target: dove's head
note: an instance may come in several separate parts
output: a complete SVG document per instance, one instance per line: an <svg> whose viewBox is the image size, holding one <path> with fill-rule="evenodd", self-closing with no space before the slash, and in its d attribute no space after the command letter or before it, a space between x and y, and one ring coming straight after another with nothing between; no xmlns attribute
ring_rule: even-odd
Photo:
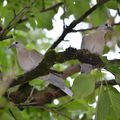
<svg viewBox="0 0 120 120"><path fill-rule="evenodd" d="M96 29L99 30L112 31L113 31L113 28L111 24L106 23L106 24L101 25Z"/></svg>
<svg viewBox="0 0 120 120"><path fill-rule="evenodd" d="M20 42L16 41L12 43L9 47L10 48L17 48L15 49L19 48L17 49L21 48L24 48L24 45Z"/></svg>

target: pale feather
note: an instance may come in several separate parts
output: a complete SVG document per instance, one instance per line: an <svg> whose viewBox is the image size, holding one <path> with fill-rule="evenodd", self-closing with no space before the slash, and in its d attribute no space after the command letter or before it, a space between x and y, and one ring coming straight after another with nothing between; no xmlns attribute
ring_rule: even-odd
<svg viewBox="0 0 120 120"><path fill-rule="evenodd" d="M41 62L44 57L44 56L35 50L34 49L30 51L29 52L26 48L20 47L15 49L17 49L17 56L19 63L21 67L24 71L29 71L34 68ZM59 88L68 95L71 96L73 95L72 91L68 88L65 86L64 80L60 77L54 74L50 73L50 74L40 77L39 78L43 80L45 80L57 87Z"/></svg>
<svg viewBox="0 0 120 120"><path fill-rule="evenodd" d="M94 53L100 55L102 54L106 43L105 39L105 35L107 32L108 31L104 29L106 29L104 25L100 26L96 31L96 32L89 35L83 37L82 44L81 45L81 49L86 49L92 53ZM93 66L89 64L83 63L81 63L81 72L84 73L89 73L93 68Z"/></svg>

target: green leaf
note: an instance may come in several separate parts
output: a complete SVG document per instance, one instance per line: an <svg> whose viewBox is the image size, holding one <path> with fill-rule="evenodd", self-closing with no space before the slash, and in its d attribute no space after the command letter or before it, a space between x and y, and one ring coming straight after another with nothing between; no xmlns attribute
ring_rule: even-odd
<svg viewBox="0 0 120 120"><path fill-rule="evenodd" d="M16 24L18 25L14 28L17 30L25 31L29 31L29 29L26 25L25 23L20 23L22 24Z"/></svg>
<svg viewBox="0 0 120 120"><path fill-rule="evenodd" d="M35 19L34 18L30 18L29 20L30 24L34 30L36 27Z"/></svg>
<svg viewBox="0 0 120 120"><path fill-rule="evenodd" d="M14 116L15 116L16 120L27 120L25 119L24 118L24 117L22 113L15 105L11 103L10 106L10 108L9 108Z"/></svg>
<svg viewBox="0 0 120 120"><path fill-rule="evenodd" d="M112 119L119 120L120 118L120 114L119 110L120 112L120 106L119 108L120 104L120 94L115 88L111 87L107 87L103 89L102 89L99 97L97 107L96 117L97 119L95 120L114 120Z"/></svg>
<svg viewBox="0 0 120 120"><path fill-rule="evenodd" d="M29 84L38 90L40 90L45 87L45 83L46 84L43 80L37 79L35 79L31 81L30 82Z"/></svg>
<svg viewBox="0 0 120 120"><path fill-rule="evenodd" d="M92 94L88 95L85 99L87 101L91 104L94 104L95 100L96 102L96 97L95 90Z"/></svg>
<svg viewBox="0 0 120 120"><path fill-rule="evenodd" d="M50 113L46 111L45 110L42 114L42 120L50 120Z"/></svg>
<svg viewBox="0 0 120 120"><path fill-rule="evenodd" d="M106 66L108 70L114 74L119 74L120 72L120 65L118 64L107 63Z"/></svg>
<svg viewBox="0 0 120 120"><path fill-rule="evenodd" d="M4 113L0 114L0 120L14 120L14 119L8 111L4 111Z"/></svg>
<svg viewBox="0 0 120 120"><path fill-rule="evenodd" d="M109 52L110 50L111 49L107 46L105 46L104 49L103 54L105 54Z"/></svg>
<svg viewBox="0 0 120 120"><path fill-rule="evenodd" d="M62 109L69 109L71 111L80 111L78 110L87 111L89 108L89 106L88 106L86 101L82 100L75 100L63 106Z"/></svg>
<svg viewBox="0 0 120 120"><path fill-rule="evenodd" d="M114 10L118 9L118 5L117 0L110 0L110 1L106 3L106 6L111 9L116 9Z"/></svg>
<svg viewBox="0 0 120 120"><path fill-rule="evenodd" d="M120 0L117 0L118 3L120 3Z"/></svg>
<svg viewBox="0 0 120 120"><path fill-rule="evenodd" d="M94 90L95 86L95 79L93 75L89 74L82 74L80 75L75 79L72 90L73 90L74 96L74 98L82 98L86 97L91 94Z"/></svg>
<svg viewBox="0 0 120 120"><path fill-rule="evenodd" d="M99 96L97 105L96 116L96 120L105 120L107 116L107 115L109 112L110 107L110 103L109 96L106 90L106 89L103 88L105 87L99 89L101 89L101 92Z"/></svg>
<svg viewBox="0 0 120 120"><path fill-rule="evenodd" d="M115 81L118 83L120 83L120 73L119 75L120 71L120 65L116 63L114 64L112 64L108 62L106 62L106 64L107 70L108 70L113 74L114 74L116 78Z"/></svg>
<svg viewBox="0 0 120 120"><path fill-rule="evenodd" d="M111 108L112 106L113 112L114 112L117 119L120 119L120 111L119 113L120 109L120 94L115 88L111 87L109 87L108 94L109 94L109 98L111 103Z"/></svg>
<svg viewBox="0 0 120 120"><path fill-rule="evenodd" d="M89 1L91 0L66 0L65 4L66 3L67 10L65 14L68 15L74 14L73 15L76 17L74 18L79 18L85 11L89 9Z"/></svg>
<svg viewBox="0 0 120 120"><path fill-rule="evenodd" d="M115 76L115 80L119 85L120 83L120 74L116 74Z"/></svg>
<svg viewBox="0 0 120 120"><path fill-rule="evenodd" d="M117 42L118 47L120 47L120 41Z"/></svg>
<svg viewBox="0 0 120 120"><path fill-rule="evenodd" d="M37 22L37 27L42 28L47 28L48 30L52 29L53 25L52 27L52 19L55 13L52 11L48 11L50 12L39 13L35 13L36 18Z"/></svg>
<svg viewBox="0 0 120 120"><path fill-rule="evenodd" d="M102 72L98 69L94 69L91 71L91 75L93 75L93 76L95 80L95 81L99 81L102 80L102 79L105 75L106 74Z"/></svg>
<svg viewBox="0 0 120 120"><path fill-rule="evenodd" d="M93 12L88 19L89 19L89 22L92 23L93 26L100 25L100 24L104 24L107 19L108 19L107 15L108 13L105 7L103 6L100 7Z"/></svg>

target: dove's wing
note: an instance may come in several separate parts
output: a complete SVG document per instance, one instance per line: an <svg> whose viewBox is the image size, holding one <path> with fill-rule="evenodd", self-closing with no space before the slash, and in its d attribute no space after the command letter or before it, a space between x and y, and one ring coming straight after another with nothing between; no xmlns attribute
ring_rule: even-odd
<svg viewBox="0 0 120 120"><path fill-rule="evenodd" d="M102 25L99 30L98 28L96 31L96 32L93 33L89 35L83 37L82 44L81 45L81 49L86 49L92 53L94 53L100 55L102 54L105 46L106 41L105 40L105 35L107 31ZM89 73L94 67L92 65L84 63L82 63L81 66L81 72L84 73Z"/></svg>
<svg viewBox="0 0 120 120"><path fill-rule="evenodd" d="M72 91L68 88L66 86L63 79L60 77L54 74L50 73L50 74L40 77L39 78L47 81L53 85L59 88L67 94L67 95L72 96L73 95Z"/></svg>
<svg viewBox="0 0 120 120"><path fill-rule="evenodd" d="M55 86L59 88L63 91L70 96L74 95L73 94L71 90L65 86L64 80L60 77L54 74L50 73L50 74L40 77L39 78L47 81ZM36 62L35 63L33 63L38 65L42 60L44 56L35 50L31 50L33 51L30 51L30 55L32 60L34 61L32 62Z"/></svg>
<svg viewBox="0 0 120 120"><path fill-rule="evenodd" d="M35 66L35 67L41 62L44 57L43 55L34 49L30 51L29 50L29 55L32 61Z"/></svg>
<svg viewBox="0 0 120 120"><path fill-rule="evenodd" d="M23 45L21 44L20 46L16 47L17 51L17 56L19 63L21 67L24 71L29 71L37 66L42 60L44 56L35 50L34 49L30 51L29 52L26 48L22 47ZM55 86L59 88L64 92L70 96L72 96L72 94L73 94L71 90L65 86L64 80L60 77L54 74L50 73L49 74L44 76L40 77L39 78L47 81Z"/></svg>
<svg viewBox="0 0 120 120"><path fill-rule="evenodd" d="M105 44L105 37L104 39L105 35L105 32L103 31L98 31L94 33L87 36L83 37L83 40L81 45L81 49L86 49L90 51L91 53L95 53L99 55L102 54Z"/></svg>

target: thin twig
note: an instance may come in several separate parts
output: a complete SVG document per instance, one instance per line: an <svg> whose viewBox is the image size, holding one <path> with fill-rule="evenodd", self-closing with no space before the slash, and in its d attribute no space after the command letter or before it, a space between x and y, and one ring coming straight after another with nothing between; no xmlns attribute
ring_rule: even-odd
<svg viewBox="0 0 120 120"><path fill-rule="evenodd" d="M17 106L21 108L32 107L44 109L44 110L49 112L53 112L59 115L63 116L68 119L71 120L72 120L70 117L63 113L57 110L57 108L55 108L51 107L51 108L46 106L42 106L36 103L37 104L33 103L34 104L29 103L25 104L24 103L22 104L16 104Z"/></svg>
<svg viewBox="0 0 120 120"><path fill-rule="evenodd" d="M95 84L95 88L98 88L102 85L106 86L107 85L117 85L118 83L113 79L111 80L107 80L99 81Z"/></svg>
<svg viewBox="0 0 120 120"><path fill-rule="evenodd" d="M0 36L6 36L7 33L13 28L14 28L16 24L17 24L19 20L23 18L24 15L28 12L30 7L26 6L17 14L17 15L13 17L13 18L3 30L1 31Z"/></svg>
<svg viewBox="0 0 120 120"><path fill-rule="evenodd" d="M98 26L94 27L88 28L87 29L83 29L75 30L73 28L72 32L83 32L93 30L98 28Z"/></svg>
<svg viewBox="0 0 120 120"><path fill-rule="evenodd" d="M42 0L42 10L46 9L45 8L45 2L46 1Z"/></svg>
<svg viewBox="0 0 120 120"><path fill-rule="evenodd" d="M74 101L76 100L74 99L70 99L70 100L58 106L58 110L62 110L64 106L65 106L73 102Z"/></svg>
<svg viewBox="0 0 120 120"><path fill-rule="evenodd" d="M73 28L72 32L83 32L93 30L97 29L99 26L95 26L97 27L93 27L85 29L81 29L75 30ZM120 25L120 22L112 24L114 26Z"/></svg>
<svg viewBox="0 0 120 120"><path fill-rule="evenodd" d="M14 119L15 120L17 120L11 109L10 108L8 109L10 113Z"/></svg>
<svg viewBox="0 0 120 120"><path fill-rule="evenodd" d="M65 7L66 3L65 2L67 1L64 0L63 11L64 11L63 16L63 29L64 31L66 27L65 20L64 16L66 11L66 5Z"/></svg>
<svg viewBox="0 0 120 120"><path fill-rule="evenodd" d="M7 36L0 36L0 41L2 41L8 39L13 38L13 35L9 35Z"/></svg>
<svg viewBox="0 0 120 120"><path fill-rule="evenodd" d="M117 12L120 17L120 9L118 7Z"/></svg>
<svg viewBox="0 0 120 120"><path fill-rule="evenodd" d="M59 7L60 6L64 4L63 2L58 2L60 3L57 3L54 5L47 8L42 9L40 12L46 12L51 10L55 10L54 9Z"/></svg>

